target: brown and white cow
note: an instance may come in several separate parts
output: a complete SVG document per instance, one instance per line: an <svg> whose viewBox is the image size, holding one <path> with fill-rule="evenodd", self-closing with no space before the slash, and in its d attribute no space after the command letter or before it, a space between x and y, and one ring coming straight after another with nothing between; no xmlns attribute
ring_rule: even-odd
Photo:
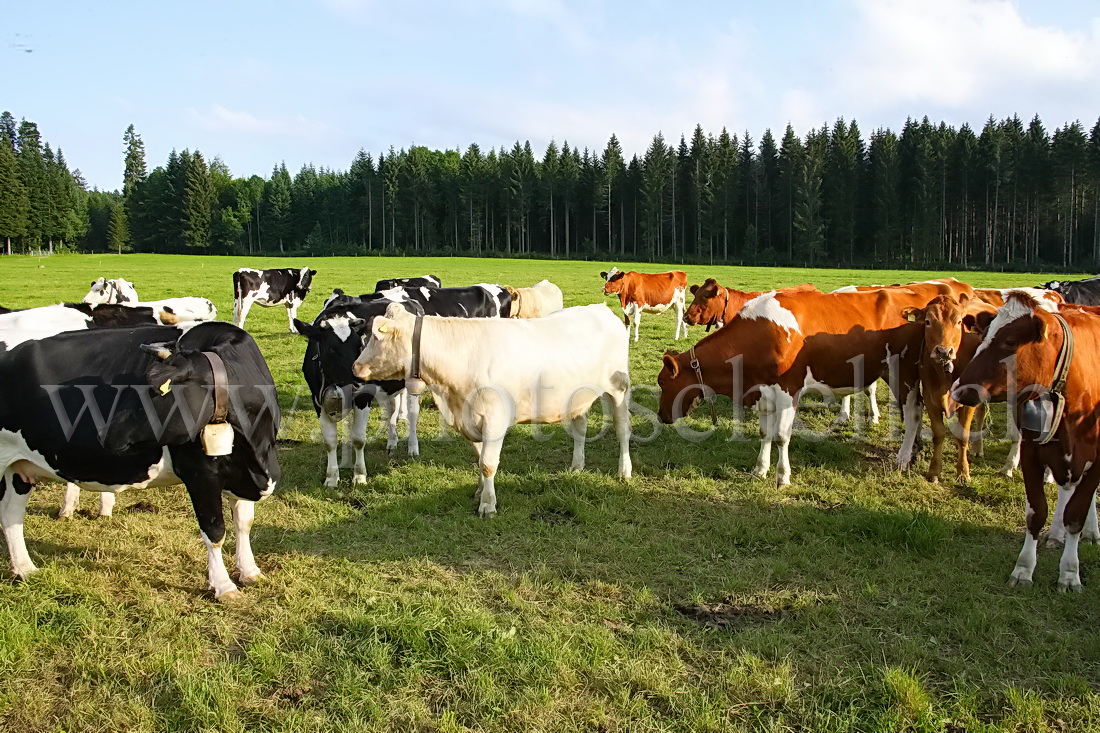
<svg viewBox="0 0 1100 733"><path fill-rule="evenodd" d="M903 409L905 433L896 461L899 468L908 468L914 457L915 442L920 425L919 380L916 357L922 333L921 326L906 321L901 315L902 307L926 304L924 296L907 289L884 289L871 292L830 294L811 292L788 294L768 292L746 303L737 316L717 331L703 338L687 353L666 352L658 381L661 391L658 417L667 424L684 415L708 390L729 396L740 406L758 406L761 412L761 449L754 475L765 476L770 469L772 441L779 441L778 483L790 484L789 445L797 403L803 392L816 391L837 395L849 394L880 378L886 379Z"/></svg>
<svg viewBox="0 0 1100 733"><path fill-rule="evenodd" d="M1059 589L1081 591L1078 546L1081 539L1100 539L1094 500L1100 477L1100 374L1092 367L1100 356L1100 314L1089 308L1064 307L1055 315L1026 293L1012 293L989 324L973 359L952 387L952 397L963 405L976 405L984 399L1007 402L1022 430L1021 465L1025 482L1027 534L1010 579L1010 585L1030 585L1036 564L1038 540L1047 518L1044 471L1049 468L1059 486L1059 496L1049 536L1055 542L1064 534L1064 548L1059 567ZM1052 393L1062 394L1063 406L1060 417L1049 398ZM1072 339L1072 352L1065 345Z"/></svg>
<svg viewBox="0 0 1100 733"><path fill-rule="evenodd" d="M1023 292L1034 298L1048 309L1066 302L1064 297L1056 291L1040 288L1021 287L1017 288L996 289L974 288L974 295L980 300L997 308L1005 305L1005 301L1009 294L1015 292Z"/></svg>
<svg viewBox="0 0 1100 733"><path fill-rule="evenodd" d="M604 295L618 294L628 330L633 319L634 327L634 341L638 342L641 313L662 313L672 306L675 310L676 325L675 338L680 339L681 327L687 336L687 326L682 322L686 304L687 277L684 271L657 273L622 272L613 266L610 271L599 273L605 281L603 289Z"/></svg>

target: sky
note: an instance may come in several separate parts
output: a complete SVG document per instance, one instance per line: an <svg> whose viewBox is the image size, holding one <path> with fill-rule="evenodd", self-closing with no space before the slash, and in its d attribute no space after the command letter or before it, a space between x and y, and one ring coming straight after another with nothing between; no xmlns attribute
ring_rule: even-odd
<svg viewBox="0 0 1100 733"><path fill-rule="evenodd" d="M90 186L111 190L121 186L124 130L132 123L144 142L149 169L164 164L171 149L200 150L208 160L218 156L236 176L267 175L282 161L294 173L306 164L346 170L360 148L374 154L415 145L464 151L474 141L484 150L529 141L539 157L550 141L602 151L612 133L618 136L627 155L642 154L658 131L673 145L701 124L707 133L749 133L756 142L767 128L780 138L789 123L799 135L841 119L856 120L865 137L878 127L900 131L908 117L980 129L988 118L1039 116L1049 131L1079 119L1089 132L1100 117L1100 2L1093 0L799 0L750 3L736 0L400 0L256 0L165 2L8 1L0 25L0 109L37 123L45 141L63 150L70 168L79 168Z"/></svg>

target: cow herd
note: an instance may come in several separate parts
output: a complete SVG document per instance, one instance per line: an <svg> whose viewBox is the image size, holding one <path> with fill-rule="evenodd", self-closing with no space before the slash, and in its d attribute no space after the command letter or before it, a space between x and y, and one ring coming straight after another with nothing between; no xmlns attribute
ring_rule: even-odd
<svg viewBox="0 0 1100 733"><path fill-rule="evenodd" d="M379 280L373 291L352 295L336 288L310 323L296 317L317 272L309 268L265 270L243 268L233 274L234 324L219 322L210 300L195 297L141 301L133 282L98 278L82 302L13 311L0 307L0 518L15 575L23 578L36 570L23 539L23 518L31 486L43 479L68 481L61 517L72 515L80 487L101 491L100 514L110 515L115 493L128 488L185 484L207 551L208 583L222 600L262 577L248 542L256 502L274 492L281 477L275 448L280 416L276 387L262 355L243 325L252 304L287 307L289 330L306 340L302 369L326 448L325 486L336 486L340 478L338 425L348 418L353 482L366 482L367 423L375 401L385 412L388 451L398 447L398 421L408 421L408 454L420 455L417 427L422 391L430 390L441 420L469 441L479 464L478 514L488 517L497 513L495 482L504 437L513 424L562 424L573 439L572 471L584 469L588 411L599 400L613 421L619 449L618 476L631 478L630 326L637 342L641 314L675 310L675 340L692 325L704 325L709 333L683 352L665 351L658 376L660 421L673 424L701 401L722 395L759 413L761 442L754 475L770 474L773 443L778 451L776 482L791 483L790 445L798 404L808 392L844 398L841 420L850 416L850 395L868 391L876 423L875 384L884 380L900 408L904 430L895 463L900 470L913 466L926 411L932 438L927 479L939 481L950 418L958 448L955 479L969 481L969 447L989 402L1006 402L1015 444L1003 473L1022 468L1027 503L1025 543L1010 579L1013 584L1031 584L1040 534L1047 520L1046 481L1058 484L1058 498L1047 541L1064 543L1058 587L1081 590L1076 548L1081 540L1100 540L1094 497L1100 478L1100 381L1087 367L1100 345L1100 279L1007 290L978 289L952 278L887 286L853 286L825 293L808 284L763 292L724 287L712 278L688 288L686 273L602 272L603 294L618 296L626 328L604 303L565 308L561 289L546 279L526 289L489 283L447 288L436 275ZM236 584L223 564L223 495L231 504L236 536Z"/></svg>

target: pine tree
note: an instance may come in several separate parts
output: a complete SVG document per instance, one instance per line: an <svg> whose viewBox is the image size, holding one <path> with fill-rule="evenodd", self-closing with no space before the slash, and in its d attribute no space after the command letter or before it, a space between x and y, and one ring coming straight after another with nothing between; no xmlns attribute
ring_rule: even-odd
<svg viewBox="0 0 1100 733"><path fill-rule="evenodd" d="M291 183L289 174L284 163L274 169L271 177L265 185L263 203L263 215L261 229L263 236L269 247L277 245L279 252L285 251L285 245L288 241L291 198L290 190Z"/></svg>
<svg viewBox="0 0 1100 733"><path fill-rule="evenodd" d="M25 236L29 221L30 203L26 188L21 181L18 161L15 155L13 141L8 135L5 126L0 126L0 237L4 238L6 255L12 253L11 239Z"/></svg>
<svg viewBox="0 0 1100 733"><path fill-rule="evenodd" d="M23 119L18 128L18 156L20 180L26 188L29 203L28 220L25 235L26 248L40 247L49 225L49 191L45 160L41 145L41 138L36 124Z"/></svg>
<svg viewBox="0 0 1100 733"><path fill-rule="evenodd" d="M116 201L111 208L110 218L107 231L107 244L110 249L114 250L119 254L130 250L130 238L128 222L124 204L120 201Z"/></svg>
<svg viewBox="0 0 1100 733"><path fill-rule="evenodd" d="M201 151L197 151L184 158L183 228L181 232L184 246L190 249L204 249L210 246L210 230L214 196L214 190L209 171Z"/></svg>

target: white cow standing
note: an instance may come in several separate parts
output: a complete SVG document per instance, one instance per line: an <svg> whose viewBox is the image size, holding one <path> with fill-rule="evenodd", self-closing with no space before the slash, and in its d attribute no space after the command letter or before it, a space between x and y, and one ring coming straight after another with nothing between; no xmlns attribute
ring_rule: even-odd
<svg viewBox="0 0 1100 733"><path fill-rule="evenodd" d="M571 470L583 470L588 410L592 403L606 394L610 399L620 451L618 474L621 479L631 477L628 337L618 318L603 304L566 308L543 318L511 320L423 317L418 372L433 394L443 420L471 442L480 463L479 515L489 517L496 514L495 476L505 433L514 424L554 424L568 421L574 444ZM365 380L409 378L414 327L418 318L396 303L372 323L371 335L353 369L357 377Z"/></svg>

